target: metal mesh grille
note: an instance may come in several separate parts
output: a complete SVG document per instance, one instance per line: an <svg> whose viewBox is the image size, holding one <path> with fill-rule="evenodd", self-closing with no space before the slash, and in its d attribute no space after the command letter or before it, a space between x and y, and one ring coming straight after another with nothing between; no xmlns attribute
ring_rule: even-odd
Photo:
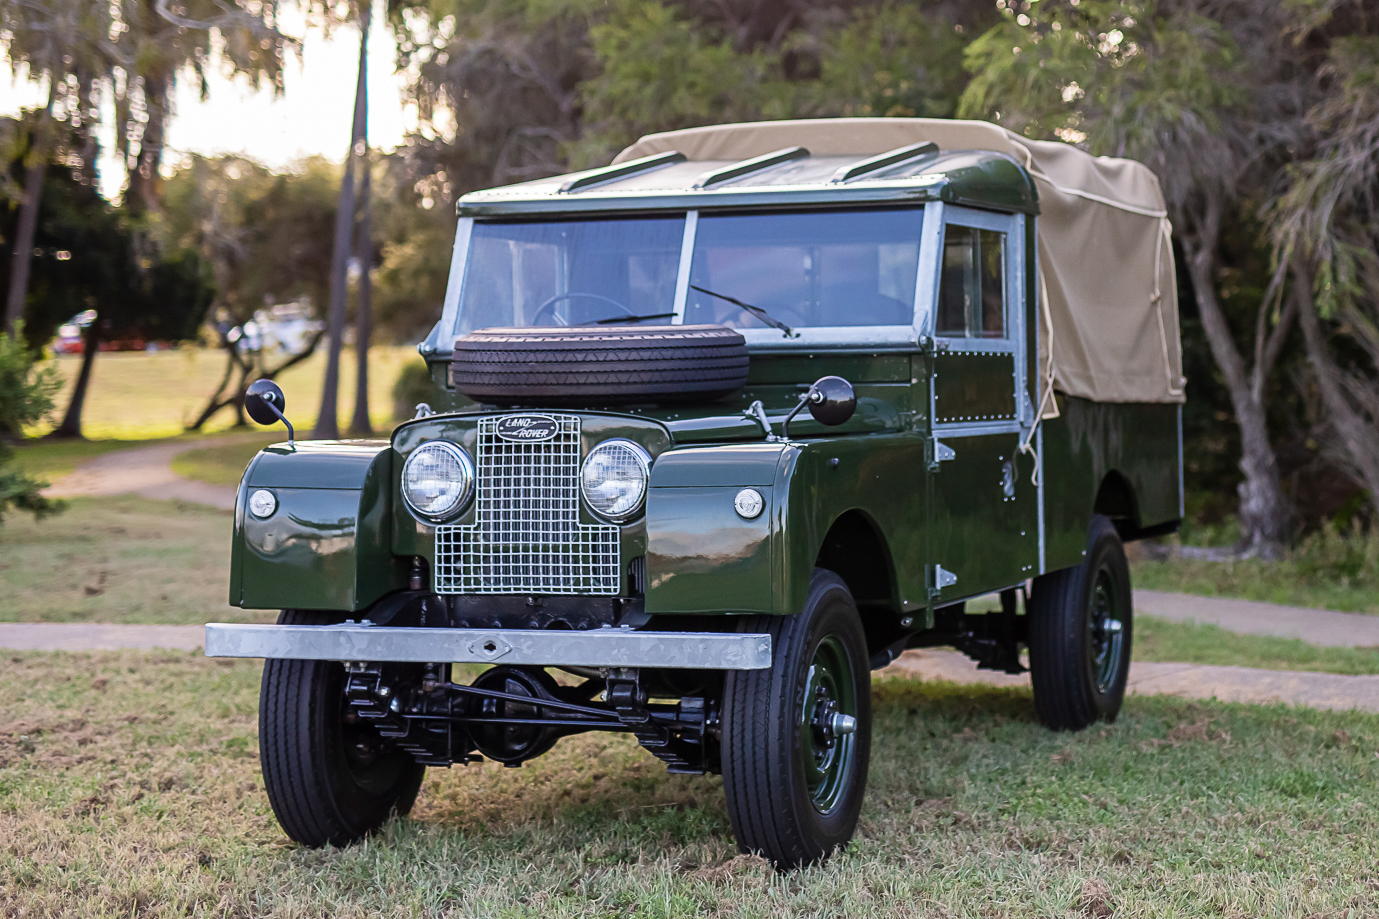
<svg viewBox="0 0 1379 919"><path fill-rule="evenodd" d="M476 522L472 524L436 527L435 588L437 593L488 594L518 593L616 595L620 588L618 526L579 523L579 491L580 428L577 416L553 415L557 429L555 436L539 442L512 442L497 435L498 417L480 420L477 444Z"/></svg>

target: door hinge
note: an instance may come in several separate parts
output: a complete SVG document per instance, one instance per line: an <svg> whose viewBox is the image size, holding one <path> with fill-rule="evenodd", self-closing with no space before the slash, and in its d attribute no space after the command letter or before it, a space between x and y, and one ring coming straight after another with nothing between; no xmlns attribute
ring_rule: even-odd
<svg viewBox="0 0 1379 919"><path fill-rule="evenodd" d="M928 471L933 472L939 471L942 462L956 459L956 452L936 438L932 438L927 442L928 464Z"/></svg>
<svg viewBox="0 0 1379 919"><path fill-rule="evenodd" d="M936 564L931 566L931 572L929 594L931 599L938 597L943 589L956 584L957 580L956 574Z"/></svg>

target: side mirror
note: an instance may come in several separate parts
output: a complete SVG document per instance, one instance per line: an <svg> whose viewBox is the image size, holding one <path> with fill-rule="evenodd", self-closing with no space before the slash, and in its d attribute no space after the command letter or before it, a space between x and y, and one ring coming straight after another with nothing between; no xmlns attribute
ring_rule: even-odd
<svg viewBox="0 0 1379 919"><path fill-rule="evenodd" d="M280 387L271 380L261 379L251 384L245 391L244 406L251 419L262 425L271 425L279 421L286 425L289 435L289 444L295 444L295 433L293 427L285 416L285 397Z"/></svg>
<svg viewBox="0 0 1379 919"><path fill-rule="evenodd" d="M799 404L791 411L782 424L782 438L788 439L788 426L801 409L807 405L812 418L820 423L829 426L841 425L852 417L856 409L856 397L852 385L845 379L835 376L825 376L816 381L800 398Z"/></svg>
<svg viewBox="0 0 1379 919"><path fill-rule="evenodd" d="M806 403L811 416L820 423L829 426L841 425L849 420L855 412L857 403L853 386L846 380L837 376L825 376L816 381L806 395Z"/></svg>

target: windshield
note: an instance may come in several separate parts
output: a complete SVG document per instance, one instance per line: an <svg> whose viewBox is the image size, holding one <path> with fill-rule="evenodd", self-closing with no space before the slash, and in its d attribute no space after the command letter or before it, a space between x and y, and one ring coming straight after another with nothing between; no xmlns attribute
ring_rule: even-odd
<svg viewBox="0 0 1379 919"><path fill-rule="evenodd" d="M773 319L792 328L912 324L922 213L920 209L867 210L716 216L704 216L698 221L685 323L715 323L737 328L765 328L771 323L726 298L737 299L765 311Z"/></svg>
<svg viewBox="0 0 1379 919"><path fill-rule="evenodd" d="M685 222L684 217L663 218L475 223L473 228L457 334L494 327L569 326L632 322L669 323L673 314L676 282Z"/></svg>
<svg viewBox="0 0 1379 919"><path fill-rule="evenodd" d="M744 329L772 329L786 337L797 337L796 328L910 326L913 320L923 208L869 209L701 215L693 231L694 245L681 303L676 300L686 224L686 217L584 218L556 221L517 220L476 221L472 228L455 331L459 336L481 328L655 324L715 324Z"/></svg>

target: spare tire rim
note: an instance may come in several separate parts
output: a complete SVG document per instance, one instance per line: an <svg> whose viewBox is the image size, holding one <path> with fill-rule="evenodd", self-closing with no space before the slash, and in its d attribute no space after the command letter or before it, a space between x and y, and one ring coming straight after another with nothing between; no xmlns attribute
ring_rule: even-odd
<svg viewBox="0 0 1379 919"><path fill-rule="evenodd" d="M1112 572L1104 567L1098 570L1088 606L1086 646L1089 666L1097 691L1104 694L1114 686L1120 676L1125 636L1123 619Z"/></svg>
<svg viewBox="0 0 1379 919"><path fill-rule="evenodd" d="M831 635L824 638L816 648L807 672L797 728L801 763L811 803L820 814L827 815L836 808L848 789L856 762L857 736L855 731L844 733L836 729L839 715L855 719L857 714L857 701L851 661L841 640Z"/></svg>

